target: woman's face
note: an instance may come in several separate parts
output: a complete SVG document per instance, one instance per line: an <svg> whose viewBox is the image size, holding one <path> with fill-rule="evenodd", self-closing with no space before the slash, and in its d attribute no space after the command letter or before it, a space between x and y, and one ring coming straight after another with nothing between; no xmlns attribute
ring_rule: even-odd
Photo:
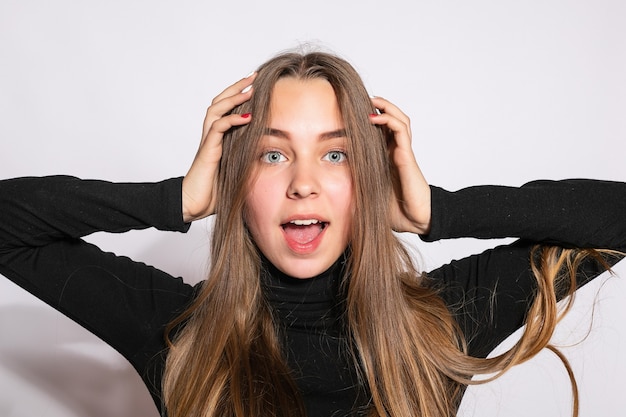
<svg viewBox="0 0 626 417"><path fill-rule="evenodd" d="M331 266L345 250L349 242L353 209L352 198L352 182L346 152L347 140L342 119L333 89L325 79L300 80L293 78L282 78L275 84L270 105L271 114L266 133L260 140L260 150L255 167L257 172L246 200L246 222L252 237L263 254L282 272L297 278L310 278L323 272Z"/></svg>

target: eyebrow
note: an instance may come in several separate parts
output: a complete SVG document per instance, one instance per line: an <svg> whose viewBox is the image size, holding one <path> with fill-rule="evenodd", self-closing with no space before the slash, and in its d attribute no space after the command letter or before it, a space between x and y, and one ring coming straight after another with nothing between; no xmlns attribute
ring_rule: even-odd
<svg viewBox="0 0 626 417"><path fill-rule="evenodd" d="M322 140L326 140L335 138L339 138L346 137L346 129L339 129L337 130L322 133L319 137ZM289 139L289 134L286 132L279 129L267 128L264 135L272 136L285 139Z"/></svg>

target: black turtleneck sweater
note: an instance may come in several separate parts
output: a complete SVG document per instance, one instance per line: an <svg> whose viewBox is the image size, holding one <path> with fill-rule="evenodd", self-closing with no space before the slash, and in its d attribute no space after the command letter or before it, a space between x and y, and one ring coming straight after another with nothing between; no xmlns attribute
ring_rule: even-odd
<svg viewBox="0 0 626 417"><path fill-rule="evenodd" d="M354 415L354 410L367 403L366 394L359 385L355 370L354 362L348 354L348 343L344 335L342 317L344 303L340 293L340 286L343 275L345 258L341 257L332 267L318 276L308 279L299 279L287 276L265 260L262 278L264 292L279 322L289 366L304 398L308 416L339 416Z"/></svg>
<svg viewBox="0 0 626 417"><path fill-rule="evenodd" d="M94 333L125 356L140 374L162 413L160 385L167 350L164 341L164 326L179 314L194 298L195 288L155 268L101 250L80 238L96 231L121 232L152 227L162 230L185 232L190 225L182 223L180 178L147 184L116 184L100 181L86 181L68 177L8 179L0 182L0 273ZM471 187L454 193L432 186L432 222L430 235L421 237L427 241L460 237L494 238L517 237L518 241L443 266L429 273L431 283L441 289L442 295L469 342L470 354L485 356L523 323L534 289L529 263L530 247L538 242L580 247L600 247L626 251L626 183L573 180L559 182L543 181L530 183L518 188L495 186ZM367 396L357 386L353 362L348 355L341 322L342 302L339 291L343 263L341 259L327 271L313 279L301 280L286 276L267 263L262 279L264 291L282 330L289 365L300 388L310 417L342 416L367 403ZM582 284L600 272L596 264L588 263L580 275Z"/></svg>

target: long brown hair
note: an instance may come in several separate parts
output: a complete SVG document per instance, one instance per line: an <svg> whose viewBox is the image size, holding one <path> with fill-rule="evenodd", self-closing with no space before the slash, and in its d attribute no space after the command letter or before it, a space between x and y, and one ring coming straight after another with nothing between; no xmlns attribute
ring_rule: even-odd
<svg viewBox="0 0 626 417"><path fill-rule="evenodd" d="M580 252L547 250L537 257L536 272L539 294L530 311L528 324L521 341L508 352L491 360L467 357L464 339L457 324L437 291L424 283L425 278L414 267L410 256L392 231L389 201L393 196L385 129L372 125L368 119L374 108L359 76L349 63L333 55L316 52L306 54L288 53L277 56L259 67L252 99L234 109L235 113L253 113L250 125L231 129L223 138L223 154L218 177L219 196L211 249L212 266L209 274L193 304L167 328L169 349L163 384L164 404L170 417L304 416L303 403L285 361L270 307L263 294L260 282L260 255L246 228L243 215L259 141L268 123L273 86L282 76L301 79L324 78L334 89L345 126L355 205L349 256L342 288L346 298L347 333L354 362L362 383L372 397L370 413L375 416L404 416L447 417L455 414L463 388L475 374L499 372L527 359L546 346L558 320L554 284L562 265L569 262L568 270L574 271L580 259ZM571 294L576 287L572 283L564 293ZM575 276L567 273L565 278L572 282Z"/></svg>

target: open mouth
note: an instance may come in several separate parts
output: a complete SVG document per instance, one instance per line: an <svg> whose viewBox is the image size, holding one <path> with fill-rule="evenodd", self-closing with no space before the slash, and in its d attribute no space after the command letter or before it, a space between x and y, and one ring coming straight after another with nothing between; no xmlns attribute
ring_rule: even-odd
<svg viewBox="0 0 626 417"><path fill-rule="evenodd" d="M324 230L327 227L328 223L315 219L300 219L296 220L293 220L283 224L281 226L288 240L299 245L307 245L316 239Z"/></svg>

